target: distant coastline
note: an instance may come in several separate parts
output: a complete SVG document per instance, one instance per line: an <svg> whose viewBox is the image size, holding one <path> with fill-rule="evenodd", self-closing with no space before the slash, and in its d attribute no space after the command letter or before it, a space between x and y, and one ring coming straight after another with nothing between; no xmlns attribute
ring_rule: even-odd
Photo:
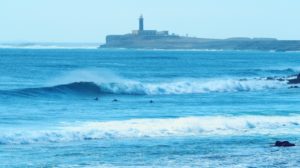
<svg viewBox="0 0 300 168"><path fill-rule="evenodd" d="M280 40L273 38L251 38L243 37L223 39L197 38L195 37L181 36L174 34L169 34L169 31L144 30L144 19L142 15L139 19L139 26L138 30L133 30L132 33L121 35L110 35L106 36L106 43L100 46L99 48L116 48L139 49L183 49L214 50L246 50L269 51L300 51L300 40Z"/></svg>
<svg viewBox="0 0 300 168"><path fill-rule="evenodd" d="M221 49L193 48L156 48L142 47L138 48L132 47L102 47L104 46L99 47L100 43L56 43L51 42L47 43L43 42L42 43L36 42L31 43L25 42L27 43L0 43L0 50L3 49L14 49L27 50L25 49L32 50L72 50L70 49L79 50L94 50L98 49L105 50L125 50L146 51L184 51L205 52L223 52L221 51L228 52L234 51L239 52L257 52L281 52L278 50L266 50L244 49ZM300 50L286 50L282 52L300 52Z"/></svg>
<svg viewBox="0 0 300 168"><path fill-rule="evenodd" d="M4 43L0 43L0 49L97 49L97 48L99 45L99 43L79 43L73 42L75 43L68 42L70 43L54 42L2 42Z"/></svg>

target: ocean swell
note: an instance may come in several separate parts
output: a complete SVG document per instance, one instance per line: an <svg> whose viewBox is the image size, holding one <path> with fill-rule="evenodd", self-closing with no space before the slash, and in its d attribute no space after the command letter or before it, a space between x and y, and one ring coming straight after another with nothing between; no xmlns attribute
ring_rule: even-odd
<svg viewBox="0 0 300 168"><path fill-rule="evenodd" d="M38 96L59 95L57 94L64 95L97 95L101 93L101 91L98 85L92 82L74 82L74 83L59 85L51 87L28 88L22 89L8 90L4 91L0 91L1 94L11 95L22 96L26 96L33 97Z"/></svg>
<svg viewBox="0 0 300 168"><path fill-rule="evenodd" d="M63 142L78 141L95 140L121 138L148 138L163 137L200 136L210 136L255 135L274 135L297 134L300 130L300 116L239 116L233 117L227 116L205 116L201 117L187 117L179 118L157 119L133 119L121 121L91 122L69 123L65 123L53 128L35 129L23 131L16 129L9 131L1 131L0 136L0 144L18 144Z"/></svg>

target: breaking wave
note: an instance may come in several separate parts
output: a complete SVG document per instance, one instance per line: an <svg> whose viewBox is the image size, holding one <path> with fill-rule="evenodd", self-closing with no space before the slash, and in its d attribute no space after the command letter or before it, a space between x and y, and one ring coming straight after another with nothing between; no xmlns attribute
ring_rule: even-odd
<svg viewBox="0 0 300 168"><path fill-rule="evenodd" d="M106 83L100 84L101 89L106 93L121 94L138 94L151 95L174 94L191 94L217 92L231 92L248 91L252 91L268 89L273 89L281 87L285 84L284 83L275 81L251 80L244 81L236 80L213 80L209 81L193 80L183 80L181 81L177 81L165 83Z"/></svg>
<svg viewBox="0 0 300 168"><path fill-rule="evenodd" d="M260 72L265 72L275 74L295 74L299 73L300 69L300 67L295 67L291 68L285 67L278 67L280 68L275 68L259 69L252 69L252 70ZM251 71L251 69L248 70Z"/></svg>
<svg viewBox="0 0 300 168"><path fill-rule="evenodd" d="M0 144L21 144L40 143L63 142L80 141L125 138L150 138L161 137L208 136L247 135L276 135L297 134L300 130L300 116L239 116L233 117L227 116L205 116L201 117L187 117L179 118L157 119L133 119L121 121L91 122L69 123L65 123L54 128L48 129L42 128L23 131L15 129L11 131L1 131L0 136Z"/></svg>
<svg viewBox="0 0 300 168"><path fill-rule="evenodd" d="M75 82L68 84L58 85L51 87L32 88L22 89L7 91L6 92L2 91L2 93L7 93L28 96L33 96L55 94L66 94L89 95L114 94L135 95L155 95L178 94L196 94L216 92L231 92L252 91L256 91L268 89L274 89L284 87L287 83L283 81L269 80L251 79L253 80L212 80L208 81L194 80L184 80L171 82L159 83L146 83L130 81L118 82L103 82L99 83L89 82Z"/></svg>

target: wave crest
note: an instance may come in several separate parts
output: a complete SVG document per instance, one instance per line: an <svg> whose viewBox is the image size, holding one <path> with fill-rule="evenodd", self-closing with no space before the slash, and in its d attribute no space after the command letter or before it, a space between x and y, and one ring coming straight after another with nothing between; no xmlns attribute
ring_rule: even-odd
<svg viewBox="0 0 300 168"><path fill-rule="evenodd" d="M55 95L59 94L66 95L96 95L101 93L101 91L98 85L92 82L75 82L69 84L59 85L51 87L29 88L21 89L14 90L2 91L0 93L5 94L23 96L38 96L45 95L43 96L50 95L55 94Z"/></svg>

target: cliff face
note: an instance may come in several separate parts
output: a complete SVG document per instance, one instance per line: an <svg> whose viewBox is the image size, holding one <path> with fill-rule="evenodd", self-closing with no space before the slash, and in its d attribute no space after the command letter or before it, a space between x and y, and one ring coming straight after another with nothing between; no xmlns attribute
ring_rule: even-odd
<svg viewBox="0 0 300 168"><path fill-rule="evenodd" d="M106 44L99 47L104 48L122 48L145 49L192 49L215 50L257 50L268 51L272 50L277 51L300 51L300 41L296 40L284 40L268 39L264 39L256 38L258 39L242 38L220 39L210 39L194 38L177 36L173 35L163 36L137 36L128 34L126 35L115 35L107 36L106 40Z"/></svg>

